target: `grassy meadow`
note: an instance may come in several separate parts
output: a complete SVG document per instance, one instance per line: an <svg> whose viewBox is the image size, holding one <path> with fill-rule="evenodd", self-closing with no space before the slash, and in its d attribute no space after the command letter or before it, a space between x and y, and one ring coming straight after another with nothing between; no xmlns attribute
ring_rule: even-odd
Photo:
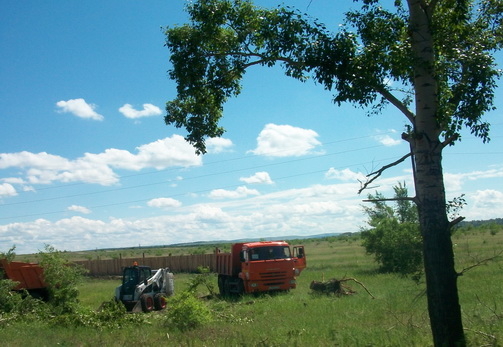
<svg viewBox="0 0 503 347"><path fill-rule="evenodd" d="M394 275L379 273L372 257L366 255L358 237L334 237L325 239L302 240L307 252L308 268L299 276L297 289L284 293L256 296L248 295L232 301L209 297L207 287L198 287L199 295L212 312L212 321L192 330L182 332L167 323L166 312L147 314L143 322L112 329L53 325L48 321L18 321L4 324L0 315L0 345L5 346L194 346L432 346L424 283ZM458 280L464 325L470 346L503 346L503 276L501 254L503 247L503 231L501 227L459 229L453 237L458 272L465 270ZM104 302L112 298L115 287L121 283L118 279L86 279L80 288L80 301L83 306L95 310ZM344 282L357 293L341 297L313 294L309 288L310 281L327 279L354 278L363 284L372 296L355 281ZM194 274L175 274L176 292L183 291ZM499 254L493 261L484 261ZM216 277L211 277L216 289Z"/></svg>

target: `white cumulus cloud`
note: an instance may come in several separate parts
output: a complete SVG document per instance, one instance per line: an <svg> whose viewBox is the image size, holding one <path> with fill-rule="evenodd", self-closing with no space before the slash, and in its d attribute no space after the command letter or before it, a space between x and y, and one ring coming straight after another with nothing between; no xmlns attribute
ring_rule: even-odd
<svg viewBox="0 0 503 347"><path fill-rule="evenodd" d="M16 190L11 184L7 183L2 183L4 184L0 184L0 197L3 196L16 196L17 194Z"/></svg>
<svg viewBox="0 0 503 347"><path fill-rule="evenodd" d="M254 189L250 189L244 186L241 186L233 190L217 189L210 192L209 197L215 199L230 198L234 199L239 198L243 198L252 195L257 195L261 194L256 190Z"/></svg>
<svg viewBox="0 0 503 347"><path fill-rule="evenodd" d="M210 138L205 141L207 152L212 154L216 154L227 151L233 146L233 144L231 140L226 138L217 137L215 138Z"/></svg>
<svg viewBox="0 0 503 347"><path fill-rule="evenodd" d="M91 212L92 211L83 206L76 205L72 205L67 208L70 211L78 212L84 214L90 214Z"/></svg>
<svg viewBox="0 0 503 347"><path fill-rule="evenodd" d="M79 98L77 99L72 99L65 101L58 101L55 105L59 108L59 112L70 113L80 118L96 120L102 121L105 118L100 114L95 111L96 105L92 104L88 104L83 98Z"/></svg>
<svg viewBox="0 0 503 347"><path fill-rule="evenodd" d="M325 174L325 178L330 179L335 179L343 181L354 181L358 180L363 181L365 180L365 176L363 174L354 172L347 168L342 170L338 170L333 168L330 168Z"/></svg>
<svg viewBox="0 0 503 347"><path fill-rule="evenodd" d="M459 213L464 216L469 220L482 220L492 218L503 215L503 192L492 189L488 189L484 190L478 190L467 196L467 201L468 205Z"/></svg>
<svg viewBox="0 0 503 347"><path fill-rule="evenodd" d="M404 142L401 140L393 139L391 136L387 135L378 135L374 137L378 142L387 147L395 146L399 145Z"/></svg>
<svg viewBox="0 0 503 347"><path fill-rule="evenodd" d="M175 199L171 198L157 198L149 201L147 203L148 206L160 208L167 209L175 207L178 207L182 205L181 202Z"/></svg>
<svg viewBox="0 0 503 347"><path fill-rule="evenodd" d="M267 124L257 138L257 147L249 152L258 155L274 157L300 156L310 154L312 154L314 149L322 144L317 139L318 135L314 130L301 128L288 125Z"/></svg>
<svg viewBox="0 0 503 347"><path fill-rule="evenodd" d="M142 110L138 110L134 109L132 105L128 104L123 105L123 106L118 109L120 113L122 113L126 118L133 119L152 116L158 116L162 114L162 112L160 108L154 105L149 103L145 103Z"/></svg>
<svg viewBox="0 0 503 347"><path fill-rule="evenodd" d="M257 172L253 175L248 177L241 177L239 180L244 182L248 184L272 184L274 183L270 177L269 173L267 172Z"/></svg>

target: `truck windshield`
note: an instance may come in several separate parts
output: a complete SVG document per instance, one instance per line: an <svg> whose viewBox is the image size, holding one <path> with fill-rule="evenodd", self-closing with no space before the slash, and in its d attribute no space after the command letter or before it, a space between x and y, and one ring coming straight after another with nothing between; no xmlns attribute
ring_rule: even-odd
<svg viewBox="0 0 503 347"><path fill-rule="evenodd" d="M249 250L249 260L252 261L259 260L263 260L282 259L291 257L290 252L290 248L287 246L266 246L254 248Z"/></svg>

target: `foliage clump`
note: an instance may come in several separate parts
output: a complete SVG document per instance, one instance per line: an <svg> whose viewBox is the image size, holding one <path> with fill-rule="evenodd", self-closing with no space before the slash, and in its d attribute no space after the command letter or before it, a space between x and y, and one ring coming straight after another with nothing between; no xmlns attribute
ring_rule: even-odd
<svg viewBox="0 0 503 347"><path fill-rule="evenodd" d="M202 285L208 290L210 296L212 297L216 296L215 286L214 281L215 274L211 272L210 268L201 266L199 266L197 270L198 273L194 276L192 276L189 282L187 290L190 292L195 293L198 287Z"/></svg>
<svg viewBox="0 0 503 347"><path fill-rule="evenodd" d="M79 293L78 286L82 281L84 270L67 260L63 252L57 250L51 246L47 245L44 251L39 252L40 264L44 271L44 280L47 286L48 297L46 302L29 295L27 291L13 291L18 283L9 279L0 279L0 315L2 324L18 321L37 321L59 326L103 328L120 328L131 323L144 323L147 318L143 315L128 315L124 306L119 302L112 300L103 303L98 311L90 310L81 306L78 300ZM0 253L0 257L13 261L15 257L14 246L6 253Z"/></svg>
<svg viewBox="0 0 503 347"><path fill-rule="evenodd" d="M369 227L361 229L361 236L367 253L374 255L376 261L380 266L380 271L387 272L398 273L404 275L418 274L422 268L422 239L420 231L416 206L409 200L407 200L407 189L404 185L400 184L394 187L396 202L394 207L386 204L384 196L377 191L375 195L369 194L368 199L372 202L372 207L364 207L364 212L368 215L368 219L367 223Z"/></svg>
<svg viewBox="0 0 503 347"><path fill-rule="evenodd" d="M194 329L212 321L213 319L210 308L203 301L196 297L193 292L187 290L177 294L169 299L168 304L169 308L167 314L166 325L174 327L181 331L186 331Z"/></svg>
<svg viewBox="0 0 503 347"><path fill-rule="evenodd" d="M41 266L44 270L44 277L49 293L49 302L55 314L75 313L78 309L78 285L82 282L85 271L82 267L77 266L64 257L63 252L56 250L53 246L46 245L45 250L39 253Z"/></svg>

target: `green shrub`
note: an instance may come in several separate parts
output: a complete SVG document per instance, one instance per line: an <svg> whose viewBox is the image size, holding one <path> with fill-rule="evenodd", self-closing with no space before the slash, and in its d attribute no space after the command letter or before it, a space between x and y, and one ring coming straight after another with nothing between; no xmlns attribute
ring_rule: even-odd
<svg viewBox="0 0 503 347"><path fill-rule="evenodd" d="M11 290L19 283L6 279L0 279L0 312L9 313L15 311L18 306L21 302L22 298L20 294Z"/></svg>
<svg viewBox="0 0 503 347"><path fill-rule="evenodd" d="M205 303L196 297L195 297L193 293L189 291L184 291L170 298L168 302L168 311L166 323L168 326L172 326L181 331L186 331L194 329L207 323L212 321L213 319L211 312Z"/></svg>
<svg viewBox="0 0 503 347"><path fill-rule="evenodd" d="M195 294L198 287L201 286L206 287L208 291L210 296L216 296L215 287L215 274L211 272L211 270L207 267L199 266L197 270L199 272L195 275L191 276L189 281L187 290Z"/></svg>
<svg viewBox="0 0 503 347"><path fill-rule="evenodd" d="M63 314L76 312L78 308L78 285L82 282L85 271L65 258L63 253L54 249L52 246L46 245L45 251L38 253L41 259L40 264L44 270L44 278L48 288L49 294L49 303L52 307L55 314Z"/></svg>
<svg viewBox="0 0 503 347"><path fill-rule="evenodd" d="M396 206L392 207L387 205L383 196L379 193L367 196L374 206L370 207L364 207L364 211L369 217L368 222L369 228L362 228L361 232L362 244L365 248L368 254L373 254L377 263L379 263L381 271L398 273L404 275L415 274L417 279L417 274L422 270L422 238L420 232L416 207L411 201L406 199L407 195L407 190L405 185L400 184L394 187L395 192Z"/></svg>

